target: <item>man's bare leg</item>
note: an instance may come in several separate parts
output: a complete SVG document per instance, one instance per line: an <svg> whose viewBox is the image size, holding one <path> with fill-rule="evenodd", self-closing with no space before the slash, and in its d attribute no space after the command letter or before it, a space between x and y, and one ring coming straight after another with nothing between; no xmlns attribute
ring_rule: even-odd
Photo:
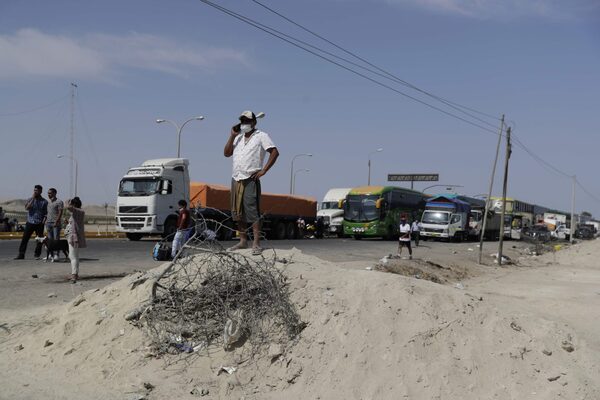
<svg viewBox="0 0 600 400"><path fill-rule="evenodd" d="M254 223L253 223L252 227L253 231L253 248L260 248L260 222L258 221Z"/></svg>
<svg viewBox="0 0 600 400"><path fill-rule="evenodd" d="M228 250L232 251L233 250L243 249L247 248L248 235L246 230L247 226L246 222L242 221L238 221L238 224L240 239L239 243L229 248Z"/></svg>
<svg viewBox="0 0 600 400"><path fill-rule="evenodd" d="M244 248L247 247L248 236L247 233L247 226L246 222L242 221L239 221L238 224L239 225L240 239L239 246Z"/></svg>

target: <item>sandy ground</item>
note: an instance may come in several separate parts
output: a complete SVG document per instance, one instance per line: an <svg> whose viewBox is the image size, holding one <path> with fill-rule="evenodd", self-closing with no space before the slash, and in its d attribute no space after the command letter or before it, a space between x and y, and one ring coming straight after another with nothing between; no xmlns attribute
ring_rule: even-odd
<svg viewBox="0 0 600 400"><path fill-rule="evenodd" d="M600 292L600 242L596 240L537 257L521 256L518 265L500 268L437 263L392 259L383 262L341 263L328 262L294 250L278 251L277 256L294 260L291 264L282 265L290 279L293 300L307 326L293 345L251 360L243 359L241 349L229 353L219 349L185 358L169 356L158 359L148 354L148 340L142 332L123 318L149 296L150 281L131 289L131 283L145 273L135 273L102 289L88 290L67 304L20 310L2 310L0 316L0 399L194 399L412 399L600 399ZM234 374L218 373L221 366L235 366ZM164 265L147 273L157 274ZM424 279L435 274L434 282Z"/></svg>

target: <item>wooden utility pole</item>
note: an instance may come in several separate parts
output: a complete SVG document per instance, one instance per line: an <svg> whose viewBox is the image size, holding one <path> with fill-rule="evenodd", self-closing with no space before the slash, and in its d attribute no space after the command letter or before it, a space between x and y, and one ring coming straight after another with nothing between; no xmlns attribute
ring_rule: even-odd
<svg viewBox="0 0 600 400"><path fill-rule="evenodd" d="M498 140L496 152L491 175L490 179L490 183L488 193L486 198L486 202L483 217L482 228L481 232L479 250L478 263L481 264L482 262L482 258L483 244L487 222L487 217L489 210L491 193L492 193L493 186L497 163L499 155L500 146L504 128L504 121L505 117L503 113L501 120L500 130L498 136Z"/></svg>
<svg viewBox="0 0 600 400"><path fill-rule="evenodd" d="M502 200L502 208L500 226L500 234L498 252L498 265L502 265L502 253L503 247L504 231L506 207L507 184L508 176L508 169L510 156L512 151L511 148L511 127L508 127L506 135L506 153L504 175L503 189Z"/></svg>
<svg viewBox="0 0 600 400"><path fill-rule="evenodd" d="M574 243L574 239L576 228L577 230L577 225L575 222L575 198L576 184L577 180L575 174L572 178L572 195L571 216L570 237L570 243Z"/></svg>

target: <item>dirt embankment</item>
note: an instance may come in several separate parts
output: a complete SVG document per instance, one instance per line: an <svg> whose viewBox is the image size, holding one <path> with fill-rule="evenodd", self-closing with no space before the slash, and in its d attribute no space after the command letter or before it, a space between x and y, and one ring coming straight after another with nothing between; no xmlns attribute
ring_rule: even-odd
<svg viewBox="0 0 600 400"><path fill-rule="evenodd" d="M5 314L0 332L0 375L2 399L106 399L228 398L235 399L483 399L589 399L600 398L600 340L596 334L600 325L600 292L599 242L593 241L557 253L528 260L528 267L512 267L466 280L461 275L462 286L455 286L456 277L443 268L440 280L446 284L374 270L350 270L295 251L277 253L293 262L285 265L292 289L292 298L307 326L289 348L272 347L256 358L246 359L242 348L228 353L219 348L186 357L168 356L157 359L149 350L147 337L123 317L149 297L150 280L131 289L132 284L141 274L130 276L102 290L87 292L68 304L35 315ZM231 374L220 369L232 366ZM422 266L439 270L437 265ZM420 272L411 269L406 275Z"/></svg>

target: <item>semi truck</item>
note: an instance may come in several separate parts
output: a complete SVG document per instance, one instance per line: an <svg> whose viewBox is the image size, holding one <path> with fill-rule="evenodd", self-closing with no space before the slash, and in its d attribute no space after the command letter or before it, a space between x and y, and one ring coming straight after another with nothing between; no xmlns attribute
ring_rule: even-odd
<svg viewBox="0 0 600 400"><path fill-rule="evenodd" d="M144 161L140 167L130 168L120 182L117 201L116 220L116 231L125 233L130 240L140 240L143 236L158 235L168 237L176 231L178 200L185 199L195 211L198 218L207 220L217 232L219 240L232 238L234 225L231 216L229 201L229 187L189 181L189 160L181 158L166 158ZM316 218L316 199L298 196L263 193L261 197L262 227L267 236L274 239L295 238L300 236L297 222L300 218L307 223L314 223Z"/></svg>
<svg viewBox="0 0 600 400"><path fill-rule="evenodd" d="M267 238L276 240L289 239L300 239L303 235L302 228L298 222L300 220L304 221L304 225L315 224L317 203L314 198L293 195L262 193L260 198L261 228ZM208 228L214 230L220 240L227 240L232 238L234 225L231 218L230 203L230 188L226 186L206 183L192 182L190 186L190 203L198 215L207 221Z"/></svg>
<svg viewBox="0 0 600 400"><path fill-rule="evenodd" d="M344 200L351 189L349 188L333 188L328 190L319 206L319 210L317 212L317 218L322 218L325 228L325 232L334 235L343 236L343 217L344 213L343 209L339 207L340 200Z"/></svg>

